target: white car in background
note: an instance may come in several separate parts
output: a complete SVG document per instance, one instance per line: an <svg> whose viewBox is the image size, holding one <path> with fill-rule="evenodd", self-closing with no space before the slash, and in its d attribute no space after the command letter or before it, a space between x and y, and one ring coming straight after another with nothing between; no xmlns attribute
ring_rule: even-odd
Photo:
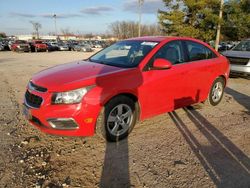
<svg viewBox="0 0 250 188"><path fill-rule="evenodd" d="M233 74L237 74L241 75L250 76L250 39L247 39L242 41L232 49L227 51L224 51L222 54L227 57L230 62L231 67L230 69L230 73Z"/></svg>

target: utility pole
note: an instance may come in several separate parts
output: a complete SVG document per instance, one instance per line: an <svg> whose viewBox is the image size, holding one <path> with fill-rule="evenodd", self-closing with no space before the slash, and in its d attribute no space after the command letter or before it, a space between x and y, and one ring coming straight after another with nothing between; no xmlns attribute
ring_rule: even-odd
<svg viewBox="0 0 250 188"><path fill-rule="evenodd" d="M220 7L219 17L219 21L217 29L216 39L215 44L215 50L218 51L218 47L220 40L221 26L222 17L223 11L224 0L221 0Z"/></svg>
<svg viewBox="0 0 250 188"><path fill-rule="evenodd" d="M144 2L144 0L138 0L138 6L139 4L138 9L139 9L138 12L139 16L138 29L138 37L142 36L141 35L141 18L142 10L142 6Z"/></svg>
<svg viewBox="0 0 250 188"><path fill-rule="evenodd" d="M54 20L55 30L55 34L57 37L57 27L56 18L56 14L53 15Z"/></svg>

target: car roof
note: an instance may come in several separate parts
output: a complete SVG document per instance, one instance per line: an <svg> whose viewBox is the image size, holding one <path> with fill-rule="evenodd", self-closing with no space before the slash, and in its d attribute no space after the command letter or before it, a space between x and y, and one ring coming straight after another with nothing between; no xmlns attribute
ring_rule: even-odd
<svg viewBox="0 0 250 188"><path fill-rule="evenodd" d="M170 37L162 36L142 36L144 37L140 37L130 38L126 40L131 40L146 41L151 41L160 42Z"/></svg>
<svg viewBox="0 0 250 188"><path fill-rule="evenodd" d="M199 42L203 42L201 41L200 40L189 37L185 37L173 36L144 36L142 37L138 37L127 39L125 40L133 40L144 41L157 42L161 42L167 40L174 40L172 39L179 40L177 39L182 40L190 40Z"/></svg>

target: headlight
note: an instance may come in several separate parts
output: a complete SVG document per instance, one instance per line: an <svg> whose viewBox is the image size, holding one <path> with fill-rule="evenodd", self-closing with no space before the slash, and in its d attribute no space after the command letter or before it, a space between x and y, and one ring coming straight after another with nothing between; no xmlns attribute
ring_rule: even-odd
<svg viewBox="0 0 250 188"><path fill-rule="evenodd" d="M81 101L83 97L93 86L89 86L89 87L82 88L65 92L62 92L54 93L52 97L52 104L72 104L81 102Z"/></svg>

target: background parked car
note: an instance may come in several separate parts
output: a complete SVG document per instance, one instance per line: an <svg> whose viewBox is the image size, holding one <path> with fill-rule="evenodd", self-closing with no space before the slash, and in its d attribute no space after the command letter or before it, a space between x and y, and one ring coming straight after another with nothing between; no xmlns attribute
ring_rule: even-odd
<svg viewBox="0 0 250 188"><path fill-rule="evenodd" d="M67 44L63 43L58 43L58 49L61 51L69 51L69 48Z"/></svg>
<svg viewBox="0 0 250 188"><path fill-rule="evenodd" d="M74 47L75 51L91 52L93 51L93 50L90 45L86 44L80 44L78 45L77 45Z"/></svg>
<svg viewBox="0 0 250 188"><path fill-rule="evenodd" d="M25 52L29 52L30 51L30 47L28 43L24 40L16 40L11 46L11 50L14 51L21 52L21 51Z"/></svg>
<svg viewBox="0 0 250 188"><path fill-rule="evenodd" d="M10 50L8 43L10 41L6 39L2 39L4 40L0 40L0 43L3 48L3 50Z"/></svg>
<svg viewBox="0 0 250 188"><path fill-rule="evenodd" d="M48 51L48 48L47 44L46 44L41 40L34 40L28 44L30 44L31 51L35 52L42 51Z"/></svg>
<svg viewBox="0 0 250 188"><path fill-rule="evenodd" d="M50 44L52 43L47 42L46 44L48 48L48 51L57 51L58 50L58 46L54 45Z"/></svg>
<svg viewBox="0 0 250 188"><path fill-rule="evenodd" d="M3 47L2 43L0 43L0 51L3 51L4 49L4 45Z"/></svg>
<svg viewBox="0 0 250 188"><path fill-rule="evenodd" d="M222 54L228 58L230 62L231 66L230 70L231 72L231 74L238 74L243 75L250 76L250 39L248 39L243 41L242 41L231 50L223 52Z"/></svg>
<svg viewBox="0 0 250 188"><path fill-rule="evenodd" d="M70 51L74 51L74 47L79 44L78 43L77 41L68 41L67 44L69 48Z"/></svg>
<svg viewBox="0 0 250 188"><path fill-rule="evenodd" d="M50 41L49 44L54 47L55 50L59 50L58 43L54 41Z"/></svg>

